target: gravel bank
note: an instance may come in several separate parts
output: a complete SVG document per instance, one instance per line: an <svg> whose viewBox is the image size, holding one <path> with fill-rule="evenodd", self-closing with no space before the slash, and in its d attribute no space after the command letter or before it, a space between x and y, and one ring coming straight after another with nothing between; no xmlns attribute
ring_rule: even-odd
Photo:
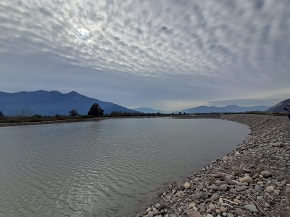
<svg viewBox="0 0 290 217"><path fill-rule="evenodd" d="M260 115L224 115L223 119L239 122L247 125L252 129L252 134L250 139L239 146L224 157L216 160L203 168L200 172L196 173L182 181L171 184L159 197L157 204L153 204L142 213L136 216L157 217L224 217L249 216L290 217L290 144L289 135L290 127L287 118L283 117Z"/></svg>

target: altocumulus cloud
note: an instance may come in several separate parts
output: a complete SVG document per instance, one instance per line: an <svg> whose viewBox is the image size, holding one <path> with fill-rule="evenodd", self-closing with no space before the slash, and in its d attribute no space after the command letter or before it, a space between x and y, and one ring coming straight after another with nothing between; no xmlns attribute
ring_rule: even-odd
<svg viewBox="0 0 290 217"><path fill-rule="evenodd" d="M55 89L65 91L76 90L91 96L130 106L139 106L150 105L164 109L168 106L179 108L212 101L238 99L265 98L273 95L281 97L290 92L290 2L286 0L245 0L241 1L223 0L196 0L192 1L160 0L97 1L91 0L51 0L47 1L39 0L0 0L0 70L2 91L11 91L33 89Z"/></svg>

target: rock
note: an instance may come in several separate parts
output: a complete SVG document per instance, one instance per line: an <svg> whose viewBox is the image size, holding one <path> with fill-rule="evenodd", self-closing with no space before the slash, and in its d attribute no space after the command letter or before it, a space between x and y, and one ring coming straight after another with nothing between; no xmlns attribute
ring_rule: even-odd
<svg viewBox="0 0 290 217"><path fill-rule="evenodd" d="M159 210L162 210L166 208L166 205L164 204L160 204Z"/></svg>
<svg viewBox="0 0 290 217"><path fill-rule="evenodd" d="M249 188L246 186L236 186L236 191L241 192L239 191L243 191Z"/></svg>
<svg viewBox="0 0 290 217"><path fill-rule="evenodd" d="M244 182L252 183L253 181L253 180L250 176L246 176L242 178L241 177L239 181L243 183Z"/></svg>
<svg viewBox="0 0 290 217"><path fill-rule="evenodd" d="M224 191L226 191L228 187L227 184L222 184L219 188L219 190Z"/></svg>
<svg viewBox="0 0 290 217"><path fill-rule="evenodd" d="M280 191L278 190L274 190L274 194L278 196L280 193Z"/></svg>
<svg viewBox="0 0 290 217"><path fill-rule="evenodd" d="M264 204L265 202L265 201L262 197L258 196L257 195L257 200L259 203Z"/></svg>
<svg viewBox="0 0 290 217"><path fill-rule="evenodd" d="M255 185L255 190L259 192L262 192L263 191L263 187L259 185Z"/></svg>
<svg viewBox="0 0 290 217"><path fill-rule="evenodd" d="M194 208L195 208L196 204L194 203L190 203L189 205L189 209Z"/></svg>
<svg viewBox="0 0 290 217"><path fill-rule="evenodd" d="M154 217L154 215L153 211L149 211L147 215L147 217Z"/></svg>
<svg viewBox="0 0 290 217"><path fill-rule="evenodd" d="M220 195L218 194L213 194L210 199L216 201L219 199Z"/></svg>
<svg viewBox="0 0 290 217"><path fill-rule="evenodd" d="M221 172L217 172L219 173L213 174L214 179L215 178L221 178L222 177L222 173Z"/></svg>
<svg viewBox="0 0 290 217"><path fill-rule="evenodd" d="M276 143L270 143L271 146L276 147L283 147L283 143L279 142L274 142Z"/></svg>
<svg viewBox="0 0 290 217"><path fill-rule="evenodd" d="M216 209L214 205L211 203L210 203L208 207L211 211L214 211Z"/></svg>
<svg viewBox="0 0 290 217"><path fill-rule="evenodd" d="M190 210L187 211L187 216L190 217L202 217L200 213L201 212Z"/></svg>
<svg viewBox="0 0 290 217"><path fill-rule="evenodd" d="M175 194L179 197L184 197L185 195L185 193L183 191L179 191Z"/></svg>
<svg viewBox="0 0 290 217"><path fill-rule="evenodd" d="M244 206L246 210L247 209L249 211L256 213L260 212L257 210L256 206L251 204L248 204Z"/></svg>
<svg viewBox="0 0 290 217"><path fill-rule="evenodd" d="M234 201L236 203L241 204L243 202L240 200L235 198Z"/></svg>
<svg viewBox="0 0 290 217"><path fill-rule="evenodd" d="M263 171L262 170L261 174L264 178L268 178L272 176L272 174L267 170Z"/></svg>
<svg viewBox="0 0 290 217"><path fill-rule="evenodd" d="M184 182L184 187L185 189L189 189L191 187L190 183L186 182L185 184Z"/></svg>
<svg viewBox="0 0 290 217"><path fill-rule="evenodd" d="M214 184L213 184L209 186L208 185L208 189L213 190L217 190L218 188L219 187Z"/></svg>
<svg viewBox="0 0 290 217"><path fill-rule="evenodd" d="M223 213L227 211L227 208L226 207L220 206L221 213L222 211Z"/></svg>
<svg viewBox="0 0 290 217"><path fill-rule="evenodd" d="M237 207L234 211L235 214L239 216L243 216L244 211L242 209L238 208Z"/></svg>
<svg viewBox="0 0 290 217"><path fill-rule="evenodd" d="M178 187L179 190L182 191L184 190L184 185L183 184L179 184Z"/></svg>
<svg viewBox="0 0 290 217"><path fill-rule="evenodd" d="M153 209L153 215L155 216L160 214L159 210L155 209L154 211Z"/></svg>
<svg viewBox="0 0 290 217"><path fill-rule="evenodd" d="M230 188L230 193L235 194L237 194L237 192L234 188Z"/></svg>
<svg viewBox="0 0 290 217"><path fill-rule="evenodd" d="M205 194L203 192L200 192L196 193L195 197L197 200L204 199L205 198Z"/></svg>
<svg viewBox="0 0 290 217"><path fill-rule="evenodd" d="M236 184L233 180L226 178L227 179L223 179L227 182L227 184L231 185L235 185Z"/></svg>
<svg viewBox="0 0 290 217"><path fill-rule="evenodd" d="M272 186L267 186L266 189L266 191L270 193L274 191L274 187Z"/></svg>

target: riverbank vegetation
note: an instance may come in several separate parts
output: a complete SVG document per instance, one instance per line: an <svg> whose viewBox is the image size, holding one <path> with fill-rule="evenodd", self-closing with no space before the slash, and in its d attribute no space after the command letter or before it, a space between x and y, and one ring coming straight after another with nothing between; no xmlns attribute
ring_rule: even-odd
<svg viewBox="0 0 290 217"><path fill-rule="evenodd" d="M222 115L227 114L240 114L242 113L198 113L194 114L180 113L182 112L164 114L162 113L145 113L137 112L133 113L123 112L114 111L109 114L104 114L104 110L97 104L95 103L90 108L87 115L80 115L78 111L74 109L69 110L67 115L63 115L57 114L53 116L44 116L37 114L32 115L6 116L0 111L0 126L28 125L31 124L52 123L75 122L88 121L93 120L97 120L107 118L115 118L138 117L161 117L184 118L218 118ZM264 115L281 116L285 116L285 113L279 113L257 112L246 112L242 114L254 114Z"/></svg>

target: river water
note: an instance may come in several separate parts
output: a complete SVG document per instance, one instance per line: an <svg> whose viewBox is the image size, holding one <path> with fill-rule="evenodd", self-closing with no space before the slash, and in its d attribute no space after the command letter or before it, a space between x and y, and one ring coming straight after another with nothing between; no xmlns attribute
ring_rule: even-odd
<svg viewBox="0 0 290 217"><path fill-rule="evenodd" d="M137 119L130 118L126 119L113 119L91 122L9 127L0 128L0 217L51 217L77 216L90 217L133 217L156 199L162 188L174 181L180 180L197 171L215 159L221 157L234 148L249 136L250 130L247 126L229 121L209 119L185 119L151 118Z"/></svg>

